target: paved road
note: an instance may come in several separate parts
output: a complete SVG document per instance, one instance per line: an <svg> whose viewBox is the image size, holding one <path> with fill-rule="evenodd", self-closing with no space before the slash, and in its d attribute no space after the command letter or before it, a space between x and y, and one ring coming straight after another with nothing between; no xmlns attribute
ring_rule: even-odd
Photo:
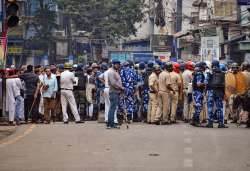
<svg viewBox="0 0 250 171"><path fill-rule="evenodd" d="M0 142L0 171L7 171L105 171L180 171L184 170L201 171L250 171L250 129L238 128L232 126L228 129L217 129L195 128L185 124L180 124L169 126L159 126L139 124L133 124L128 131L123 126L121 130L106 130L104 125L93 122L80 125L73 124L65 125L58 123L50 125L26 125L19 128L15 134Z"/></svg>

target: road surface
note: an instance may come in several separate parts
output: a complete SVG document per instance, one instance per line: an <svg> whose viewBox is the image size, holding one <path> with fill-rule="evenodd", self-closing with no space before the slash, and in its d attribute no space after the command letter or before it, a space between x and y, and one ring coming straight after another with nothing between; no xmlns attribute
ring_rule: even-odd
<svg viewBox="0 0 250 171"><path fill-rule="evenodd" d="M71 123L67 125L59 123L48 125L26 125L19 127L17 131L12 135L0 141L0 170L3 171L180 171L184 170L201 171L250 171L250 130L230 125L230 129L217 129L195 128L189 125L182 123L169 126L160 126L141 124L131 124L129 131L124 126L119 130L107 130L103 124L98 124L95 122L86 122L88 123L78 125Z"/></svg>

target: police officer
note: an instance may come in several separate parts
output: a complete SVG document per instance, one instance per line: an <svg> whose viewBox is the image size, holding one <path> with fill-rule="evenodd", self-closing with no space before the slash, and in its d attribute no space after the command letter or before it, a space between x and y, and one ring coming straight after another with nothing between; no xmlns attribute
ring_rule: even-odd
<svg viewBox="0 0 250 171"><path fill-rule="evenodd" d="M149 85L150 90L149 97L148 113L147 120L149 124L154 123L155 119L156 112L158 105L158 101L159 83L159 75L161 71L161 69L159 65L155 65L154 67L154 71L152 73L149 77L148 83Z"/></svg>
<svg viewBox="0 0 250 171"><path fill-rule="evenodd" d="M171 103L171 119L170 117L171 123L176 123L176 116L178 104L179 96L180 93L179 93L181 86L181 82L182 84L181 78L179 74L180 70L180 64L178 63L174 63L173 66L173 70L174 71L170 72L170 85L173 91L170 93Z"/></svg>
<svg viewBox="0 0 250 171"><path fill-rule="evenodd" d="M194 68L192 61L187 61L189 62L186 62L185 66L186 70L182 73L183 81L183 85L184 101L184 109L183 107L184 120L185 122L189 122L191 118L190 113L190 108L192 107L190 107L192 96L192 92L188 92L191 90L188 91L190 85L191 85L193 78L193 74L192 76Z"/></svg>
<svg viewBox="0 0 250 171"><path fill-rule="evenodd" d="M160 73L159 78L159 85L158 102L158 108L156 114L155 120L155 124L158 125L160 124L160 121L162 121L161 124L170 124L170 120L169 116L170 112L170 100L169 102L170 96L170 84L171 86L170 74L167 70L167 67L169 67L169 64L163 64L163 71Z"/></svg>
<svg viewBox="0 0 250 171"><path fill-rule="evenodd" d="M135 106L135 102L134 97L135 93L135 89L137 82L136 74L131 65L133 64L129 61L127 62L125 62L123 67L120 73L121 78L124 89L125 87L124 94L124 100L126 108L127 116L129 123L133 118L133 117Z"/></svg>
<svg viewBox="0 0 250 171"><path fill-rule="evenodd" d="M206 85L207 95L207 99L208 119L208 124L205 126L208 128L213 128L214 115L214 111L216 111L219 123L218 128L226 128L228 127L224 125L223 106L223 100L225 93L225 73L224 73L220 70L220 66L219 61L215 60L212 63L212 72L208 73L208 74L205 81ZM215 109L214 107L215 104Z"/></svg>
<svg viewBox="0 0 250 171"><path fill-rule="evenodd" d="M68 117L67 108L68 104L69 104L71 111L74 116L75 120L75 123L82 123L84 122L80 120L80 117L78 112L77 107L73 93L73 87L75 80L74 72L73 74L71 71L72 65L68 63L65 63L64 67L65 71L61 73L60 81L61 89L61 100L63 116L63 120L65 124L68 124Z"/></svg>
<svg viewBox="0 0 250 171"><path fill-rule="evenodd" d="M250 66L248 62L243 62L241 66L241 70L243 75L244 75L246 82L246 88L247 90L243 96L242 97L243 103L242 107L243 105L243 110L242 110L240 115L242 119L242 120L244 123L247 122L248 118L247 120L249 114L248 111L249 106L247 105L248 95L249 92L248 92L250 89L250 74L249 70Z"/></svg>
<svg viewBox="0 0 250 171"><path fill-rule="evenodd" d="M143 83L141 95L142 97L142 106L143 104L142 112L142 116L144 121L147 122L147 117L149 101L149 91L150 91L148 82L149 80L149 76L152 74L153 70L154 63L151 61L149 61L147 65L147 68L144 67L146 67L144 63L140 63L139 68L141 70L146 69L146 71L144 72L142 72Z"/></svg>
<svg viewBox="0 0 250 171"><path fill-rule="evenodd" d="M77 79L77 83L74 87L74 95L75 97L78 110L78 111L82 117L83 118L87 117L83 115L87 114L86 113L86 86L87 78L83 70L83 64L78 64L76 68L75 75L75 76Z"/></svg>
<svg viewBox="0 0 250 171"><path fill-rule="evenodd" d="M193 87L193 91L194 107L194 111L193 118L191 122L191 126L192 125L197 127L200 126L200 114L202 110L203 104L203 95L205 87L205 79L204 72L206 68L204 62L200 62L196 64L195 69L192 85Z"/></svg>

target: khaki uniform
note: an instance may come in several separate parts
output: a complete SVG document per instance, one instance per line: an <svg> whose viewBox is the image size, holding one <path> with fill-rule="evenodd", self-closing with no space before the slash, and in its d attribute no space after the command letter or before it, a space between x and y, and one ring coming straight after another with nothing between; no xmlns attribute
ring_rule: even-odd
<svg viewBox="0 0 250 171"><path fill-rule="evenodd" d="M183 81L183 87L184 101L184 105L183 112L184 118L185 120L189 120L192 118L192 114L191 116L190 113L191 104L188 103L188 94L191 92L188 92L188 88L190 83L192 83L192 71L188 70L185 70L182 75Z"/></svg>
<svg viewBox="0 0 250 171"><path fill-rule="evenodd" d="M156 122L162 120L163 122L167 122L171 119L169 117L170 115L170 105L169 100L170 96L168 86L171 84L170 79L170 73L166 71L163 71L159 76L159 85L158 102L158 106L155 119Z"/></svg>
<svg viewBox="0 0 250 171"><path fill-rule="evenodd" d="M148 112L147 121L152 123L153 122L154 122L157 109L158 105L158 93L153 93L150 87L149 99ZM153 86L158 92L159 88L159 81L158 76L154 73L152 73L149 77L148 84L149 82L149 87Z"/></svg>
<svg viewBox="0 0 250 171"><path fill-rule="evenodd" d="M179 87L181 84L181 80L180 75L175 72L171 72L170 75L171 88L175 91L170 93L171 105L171 115L170 117L171 121L175 121L176 119L176 115L178 103L179 95Z"/></svg>

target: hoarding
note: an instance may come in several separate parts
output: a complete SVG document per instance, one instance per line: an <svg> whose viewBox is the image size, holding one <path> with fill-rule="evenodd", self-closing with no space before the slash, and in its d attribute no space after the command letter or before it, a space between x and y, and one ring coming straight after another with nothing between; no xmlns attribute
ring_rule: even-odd
<svg viewBox="0 0 250 171"><path fill-rule="evenodd" d="M116 59L120 61L120 62L124 62L128 60L134 61L135 63L144 62L148 62L149 60L153 60L154 58L153 53L149 51L148 52L144 51L146 52L134 51L135 52L131 51L109 51L109 58L112 60Z"/></svg>
<svg viewBox="0 0 250 171"><path fill-rule="evenodd" d="M171 35L153 35L152 38L152 43L151 45L152 51L157 52L172 52L173 44L173 36Z"/></svg>
<svg viewBox="0 0 250 171"><path fill-rule="evenodd" d="M212 4L212 14L211 18L215 20L232 21L237 21L237 1L235 0L213 0L211 6Z"/></svg>
<svg viewBox="0 0 250 171"><path fill-rule="evenodd" d="M9 47L8 50L8 54L14 54L12 55L22 54L23 52L23 48L21 47Z"/></svg>
<svg viewBox="0 0 250 171"><path fill-rule="evenodd" d="M204 61L208 61L212 62L212 60L219 60L220 50L219 40L219 36L215 36L211 37L202 37L201 40L201 60Z"/></svg>

